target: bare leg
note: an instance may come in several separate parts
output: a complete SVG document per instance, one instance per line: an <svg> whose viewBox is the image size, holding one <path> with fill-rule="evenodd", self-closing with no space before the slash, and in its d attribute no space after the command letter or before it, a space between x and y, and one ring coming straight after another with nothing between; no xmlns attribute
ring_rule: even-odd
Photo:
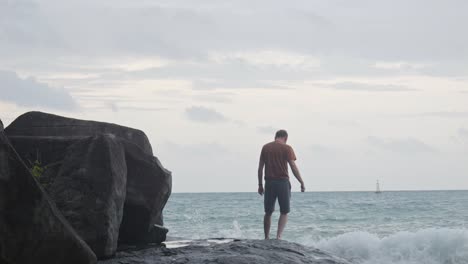
<svg viewBox="0 0 468 264"><path fill-rule="evenodd" d="M278 222L277 239L281 239L282 235L283 232L288 220L288 215L286 214L281 214Z"/></svg>
<svg viewBox="0 0 468 264"><path fill-rule="evenodd" d="M265 213L264 220L264 227L265 239L269 239L269 236L271 224L271 214Z"/></svg>

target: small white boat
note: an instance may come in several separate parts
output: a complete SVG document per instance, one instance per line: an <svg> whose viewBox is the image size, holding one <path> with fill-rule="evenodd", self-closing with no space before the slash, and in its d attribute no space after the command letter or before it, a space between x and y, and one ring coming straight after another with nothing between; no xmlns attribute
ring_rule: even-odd
<svg viewBox="0 0 468 264"><path fill-rule="evenodd" d="M376 194L380 194L381 192L379 181L377 179L376 188L375 194L376 192Z"/></svg>

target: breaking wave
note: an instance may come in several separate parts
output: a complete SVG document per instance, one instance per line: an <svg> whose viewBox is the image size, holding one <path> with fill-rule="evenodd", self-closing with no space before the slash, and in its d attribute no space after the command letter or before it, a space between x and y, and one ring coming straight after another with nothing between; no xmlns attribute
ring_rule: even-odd
<svg viewBox="0 0 468 264"><path fill-rule="evenodd" d="M331 238L318 241L308 241L304 243L309 246L313 246L331 253L338 256L360 264L463 264L468 263L468 230L464 229L427 229L414 232L400 232L381 238L376 235L365 232L353 232L344 234Z"/></svg>

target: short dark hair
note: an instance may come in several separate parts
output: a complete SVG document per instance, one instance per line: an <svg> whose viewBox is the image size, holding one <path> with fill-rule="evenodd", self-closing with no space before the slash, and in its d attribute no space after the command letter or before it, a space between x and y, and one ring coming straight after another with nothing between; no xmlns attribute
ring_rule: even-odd
<svg viewBox="0 0 468 264"><path fill-rule="evenodd" d="M286 130L280 130L276 132L275 139L280 138L287 138L288 136L288 134Z"/></svg>

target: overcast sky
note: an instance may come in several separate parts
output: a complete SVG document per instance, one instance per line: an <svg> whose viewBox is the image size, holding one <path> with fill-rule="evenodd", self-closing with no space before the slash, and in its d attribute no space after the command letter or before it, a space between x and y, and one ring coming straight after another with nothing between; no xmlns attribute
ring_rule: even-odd
<svg viewBox="0 0 468 264"><path fill-rule="evenodd" d="M74 1L44 0L0 0L0 117L6 125L26 111L39 110L73 117L116 123L141 129L149 136L155 153L166 167L173 171L174 192L193 192L256 191L258 157L262 145L272 140L276 129L287 129L308 189L314 191L373 190L378 178L384 190L431 189L468 189L468 33L468 0L404 0L380 1L376 0L228 1L211 0L183 1L80 0ZM295 181L292 188L300 189Z"/></svg>

